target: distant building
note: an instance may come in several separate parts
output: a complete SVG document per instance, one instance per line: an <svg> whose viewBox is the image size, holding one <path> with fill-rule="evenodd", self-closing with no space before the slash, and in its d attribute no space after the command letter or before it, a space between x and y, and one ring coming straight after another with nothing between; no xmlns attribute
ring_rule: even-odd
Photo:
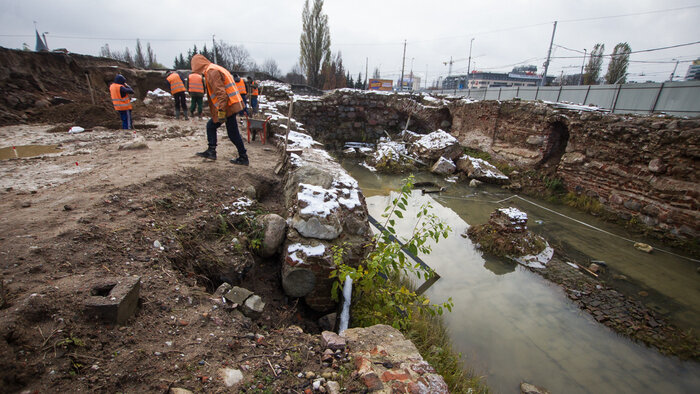
<svg viewBox="0 0 700 394"><path fill-rule="evenodd" d="M523 86L538 86L543 77L532 72L522 73L495 73L474 71L468 80L466 75L455 75L446 77L443 82L442 88L447 90L460 89L471 89L500 87ZM547 77L547 80L550 84L554 79L554 77Z"/></svg>
<svg viewBox="0 0 700 394"><path fill-rule="evenodd" d="M696 80L700 80L700 58L697 58L688 68L688 70L685 79L687 81Z"/></svg>
<svg viewBox="0 0 700 394"><path fill-rule="evenodd" d="M420 89L421 82L421 78L417 76L413 75L409 75L405 77L404 77L402 86L403 85L401 90L407 91ZM397 89L400 85L397 80Z"/></svg>

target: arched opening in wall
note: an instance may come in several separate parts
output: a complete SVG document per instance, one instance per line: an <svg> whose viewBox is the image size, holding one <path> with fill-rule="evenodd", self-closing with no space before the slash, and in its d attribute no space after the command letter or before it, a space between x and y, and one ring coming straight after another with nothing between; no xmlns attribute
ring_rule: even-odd
<svg viewBox="0 0 700 394"><path fill-rule="evenodd" d="M568 127L561 121L555 121L549 125L546 140L544 141L543 156L541 160L538 164L538 167L550 167L555 168L559 162L566 149L569 137Z"/></svg>
<svg viewBox="0 0 700 394"><path fill-rule="evenodd" d="M442 107L438 112L438 117L439 127L444 130L446 131L450 131L451 129L453 120L452 115L449 109L445 107Z"/></svg>

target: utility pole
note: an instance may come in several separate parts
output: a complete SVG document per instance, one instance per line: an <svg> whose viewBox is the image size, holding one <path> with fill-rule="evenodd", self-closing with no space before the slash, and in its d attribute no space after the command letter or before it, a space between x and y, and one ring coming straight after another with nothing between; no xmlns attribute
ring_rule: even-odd
<svg viewBox="0 0 700 394"><path fill-rule="evenodd" d="M406 43L407 41L405 39L404 44L403 57L402 64L401 79L399 83L400 89L400 91L403 91L403 84L405 65L405 59L406 47Z"/></svg>
<svg viewBox="0 0 700 394"><path fill-rule="evenodd" d="M586 56L587 52L587 51L584 47L584 55L581 68L580 76L579 85L582 85L583 83L583 73L585 61Z"/></svg>
<svg viewBox="0 0 700 394"><path fill-rule="evenodd" d="M426 64L426 69L425 80L425 84L424 84L426 91L428 88L428 64Z"/></svg>
<svg viewBox="0 0 700 394"><path fill-rule="evenodd" d="M551 50L552 50L553 42L556 30L557 22L556 20L554 23L552 35L548 52L547 59L545 63L545 67L543 77L540 86L546 86L546 82L548 69L550 64Z"/></svg>
<svg viewBox="0 0 700 394"><path fill-rule="evenodd" d="M364 86L365 84L365 90L368 90L368 57L366 57L366 66L365 81Z"/></svg>
<svg viewBox="0 0 700 394"><path fill-rule="evenodd" d="M679 63L679 60L677 60L672 73L671 74L670 79L669 81L673 82L673 80L677 67Z"/></svg>
<svg viewBox="0 0 700 394"><path fill-rule="evenodd" d="M215 35L212 35L213 51L214 59L214 63L217 64L216 48L215 39Z"/></svg>
<svg viewBox="0 0 700 394"><path fill-rule="evenodd" d="M468 61L467 80L468 93L468 97L470 97L470 87L471 89L470 82L470 72L472 49L474 38L471 38L470 43L470 47Z"/></svg>

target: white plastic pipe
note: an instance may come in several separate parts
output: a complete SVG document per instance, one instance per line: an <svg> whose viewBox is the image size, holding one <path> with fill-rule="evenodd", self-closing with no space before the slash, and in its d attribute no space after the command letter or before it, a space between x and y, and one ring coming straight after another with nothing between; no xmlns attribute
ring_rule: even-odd
<svg viewBox="0 0 700 394"><path fill-rule="evenodd" d="M343 298L344 300L340 318L338 333L340 334L348 328L352 289L352 283L353 281L351 277L347 276L346 277L343 289Z"/></svg>

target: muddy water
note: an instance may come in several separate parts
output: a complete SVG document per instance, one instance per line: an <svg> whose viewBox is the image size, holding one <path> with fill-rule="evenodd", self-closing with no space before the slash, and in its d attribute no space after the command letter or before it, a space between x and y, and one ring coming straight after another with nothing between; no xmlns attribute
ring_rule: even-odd
<svg viewBox="0 0 700 394"><path fill-rule="evenodd" d="M423 257L442 277L426 293L433 301L440 302L452 296L456 307L446 317L455 348L464 355L466 363L476 369L476 373L485 376L489 386L497 393L517 393L519 383L525 381L545 387L554 393L675 393L694 392L700 385L700 364L693 362L681 362L619 336L581 311L569 301L561 289L528 270L508 262L481 256L470 240L459 236L471 224L483 223L498 205L487 202L503 199L510 195L498 189L473 189L448 183L426 174L417 177L419 181L435 181L448 187L448 191L434 198L414 192L410 209L417 209L423 202L432 201L435 213L452 227L453 231L448 239L441 241L431 254ZM693 263L671 256L654 255L656 262L632 248L633 261L622 273L636 278L661 294L667 308L674 307L673 315L696 326L698 322L698 283ZM612 265L629 257L627 241L620 245L611 235L599 235L569 223L575 223L523 202L510 200L508 205L514 205L527 212L532 225L549 237L554 234L557 239ZM372 216L379 217L388 201L387 195L401 183L400 177L375 174L351 163L343 164L361 184ZM410 214L397 224L408 233L413 226ZM639 276L628 271L643 271ZM683 280L682 276L690 276L690 280ZM608 227L609 231L624 234Z"/></svg>
<svg viewBox="0 0 700 394"><path fill-rule="evenodd" d="M39 155L46 154L58 153L62 151L61 149L58 149L57 145L26 145L22 146L0 148L0 160L5 160L15 158L19 158L39 156Z"/></svg>

